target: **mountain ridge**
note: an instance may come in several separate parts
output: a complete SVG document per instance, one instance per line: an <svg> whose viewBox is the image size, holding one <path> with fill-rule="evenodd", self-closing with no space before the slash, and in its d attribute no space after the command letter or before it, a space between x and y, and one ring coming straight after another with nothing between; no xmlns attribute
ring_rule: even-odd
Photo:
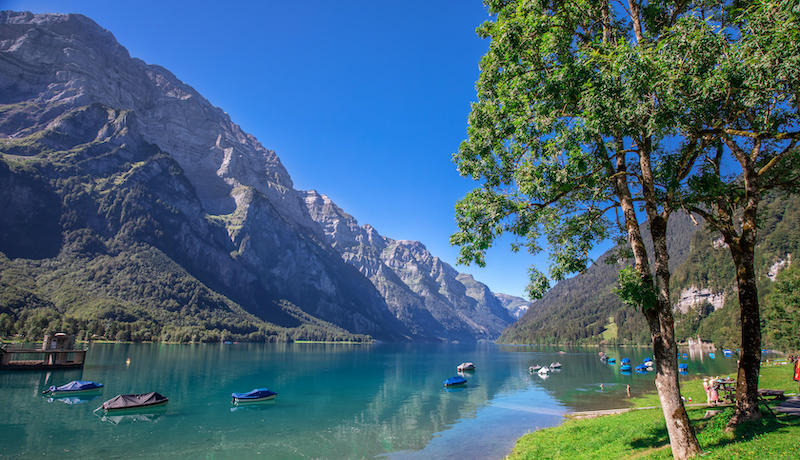
<svg viewBox="0 0 800 460"><path fill-rule="evenodd" d="M84 15L35 14L2 11L0 21L0 152L8 174L15 182L34 181L26 195L21 188L6 188L1 200L25 197L13 216L0 220L0 250L8 256L5 271L30 269L29 276L45 277L20 260L35 255L49 261L61 261L60 272L66 278L74 256L98 259L111 248L115 258L127 251L121 241L145 255L158 250L188 276L261 320L279 327L300 328L313 317L350 334L368 334L383 340L492 340L512 319L497 301L479 294L484 285L474 286L472 298L454 269L429 253L420 242L397 241L382 237L371 226L362 226L328 199L313 219L314 203L307 203L308 192L296 190L278 155L234 123L228 115L166 69L134 58L105 30ZM27 206L42 210L54 229L48 253L32 255L27 235L40 224L26 210ZM46 296L63 317L79 307L76 299L66 300L36 285L29 293ZM126 306L137 299L129 291L117 290L114 298ZM17 319L20 312L0 303L1 312ZM356 227L332 233L327 225L351 224ZM404 263L414 264L415 270L405 270ZM39 203L47 195L53 200Z"/></svg>

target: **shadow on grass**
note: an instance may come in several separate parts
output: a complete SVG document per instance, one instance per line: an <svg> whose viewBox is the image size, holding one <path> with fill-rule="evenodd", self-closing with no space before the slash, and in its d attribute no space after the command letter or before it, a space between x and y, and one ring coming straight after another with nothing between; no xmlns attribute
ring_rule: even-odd
<svg viewBox="0 0 800 460"><path fill-rule="evenodd" d="M733 408L729 408L710 420L708 424L700 429L698 434L707 442L702 442L704 449L722 447L739 442L745 442L768 433L781 431L787 428L800 426L800 418L782 414L772 414L762 408L762 416L760 420L744 422L735 429L732 435L724 431L734 412ZM697 421L692 425L697 426ZM770 407L774 409L775 405Z"/></svg>
<svg viewBox="0 0 800 460"><path fill-rule="evenodd" d="M632 449L640 449L659 448L670 443L666 426L661 427L652 429L645 433L644 432L644 437L635 438L629 444Z"/></svg>

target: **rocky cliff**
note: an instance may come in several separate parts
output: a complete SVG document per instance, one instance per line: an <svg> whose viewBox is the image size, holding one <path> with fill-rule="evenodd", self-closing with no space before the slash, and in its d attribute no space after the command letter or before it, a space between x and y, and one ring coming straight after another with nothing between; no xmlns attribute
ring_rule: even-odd
<svg viewBox="0 0 800 460"><path fill-rule="evenodd" d="M152 261L145 254L158 253L160 260L198 284L198 289L219 294L229 308L255 316L250 319L289 328L331 324L344 330L388 340L424 339L471 340L496 337L512 319L485 286L460 274L425 250L420 243L387 239L368 226L362 226L322 195L296 190L279 157L234 123L229 116L165 69L131 57L110 33L82 15L0 12L0 147L3 182L0 186L0 201L9 204L0 222L0 250L6 257L0 269L28 275L37 280L28 290L66 317L80 310L81 296L64 296L53 276L86 294L102 284L102 276L92 269L75 279L75 257L84 258L89 268L99 260L116 259L118 269ZM107 290L105 298L117 311L166 286L150 286L147 278L138 277L131 288ZM43 263L59 269L48 275ZM20 315L5 304L6 314ZM176 309L188 303L175 298Z"/></svg>

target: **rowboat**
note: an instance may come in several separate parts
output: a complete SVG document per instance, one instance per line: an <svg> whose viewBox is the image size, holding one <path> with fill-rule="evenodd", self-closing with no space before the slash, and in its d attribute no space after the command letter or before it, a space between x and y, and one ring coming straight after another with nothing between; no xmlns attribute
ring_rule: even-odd
<svg viewBox="0 0 800 460"><path fill-rule="evenodd" d="M91 381L72 381L68 383L60 386L50 386L47 390L43 391L43 394L53 397L67 396L71 395L82 394L101 391L103 387L103 383L98 383Z"/></svg>
<svg viewBox="0 0 800 460"><path fill-rule="evenodd" d="M455 376L450 378L449 378L444 381L443 384L444 387L450 387L454 386L465 385L468 381L464 378L459 376Z"/></svg>
<svg viewBox="0 0 800 460"><path fill-rule="evenodd" d="M168 402L168 398L156 392L152 392L141 394L133 394L119 395L111 399L104 402L98 409L102 409L107 412L114 411L131 410L135 410L154 407L163 405Z"/></svg>
<svg viewBox="0 0 800 460"><path fill-rule="evenodd" d="M265 401L274 399L278 394L266 388L262 388L260 389L255 389L245 393L231 393L233 404L251 403Z"/></svg>

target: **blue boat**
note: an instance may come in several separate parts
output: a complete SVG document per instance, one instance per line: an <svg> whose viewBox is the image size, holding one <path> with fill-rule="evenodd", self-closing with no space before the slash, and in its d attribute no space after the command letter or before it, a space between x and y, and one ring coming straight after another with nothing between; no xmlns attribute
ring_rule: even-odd
<svg viewBox="0 0 800 460"><path fill-rule="evenodd" d="M70 395L100 391L103 388L103 384L90 381L72 381L68 383L60 386L51 386L46 390L42 393L52 396Z"/></svg>
<svg viewBox="0 0 800 460"><path fill-rule="evenodd" d="M715 359L715 353L711 352L709 354L709 358L711 359Z"/></svg>
<svg viewBox="0 0 800 460"><path fill-rule="evenodd" d="M621 364L628 364L630 363L630 359L626 357L621 359Z"/></svg>
<svg viewBox="0 0 800 460"><path fill-rule="evenodd" d="M651 361L653 360L649 357L645 357L647 358L644 358L642 362L645 363L649 362L647 361Z"/></svg>
<svg viewBox="0 0 800 460"><path fill-rule="evenodd" d="M648 366L644 364L641 364L637 366L636 365L635 370L640 371L645 371L645 373L648 369Z"/></svg>
<svg viewBox="0 0 800 460"><path fill-rule="evenodd" d="M732 351L729 349L723 349L723 354L726 356L728 356L732 355Z"/></svg>
<svg viewBox="0 0 800 460"><path fill-rule="evenodd" d="M236 404L258 402L274 399L278 394L266 388L262 388L260 389L255 389L245 393L232 393L232 403Z"/></svg>
<svg viewBox="0 0 800 460"><path fill-rule="evenodd" d="M620 371L626 372L630 372L632 368L631 368L630 364L621 364L620 369Z"/></svg>
<svg viewBox="0 0 800 460"><path fill-rule="evenodd" d="M685 359L689 359L688 358L686 353L683 353L681 357L681 358L685 360Z"/></svg>
<svg viewBox="0 0 800 460"><path fill-rule="evenodd" d="M611 365L616 364L616 359L614 358L608 358L607 363Z"/></svg>
<svg viewBox="0 0 800 460"><path fill-rule="evenodd" d="M450 378L449 378L444 381L443 384L444 387L450 387L454 386L465 385L468 381L464 378L459 376L455 376Z"/></svg>
<svg viewBox="0 0 800 460"><path fill-rule="evenodd" d="M679 370L683 371L687 371L688 369L688 364L686 363L680 363L679 366Z"/></svg>

